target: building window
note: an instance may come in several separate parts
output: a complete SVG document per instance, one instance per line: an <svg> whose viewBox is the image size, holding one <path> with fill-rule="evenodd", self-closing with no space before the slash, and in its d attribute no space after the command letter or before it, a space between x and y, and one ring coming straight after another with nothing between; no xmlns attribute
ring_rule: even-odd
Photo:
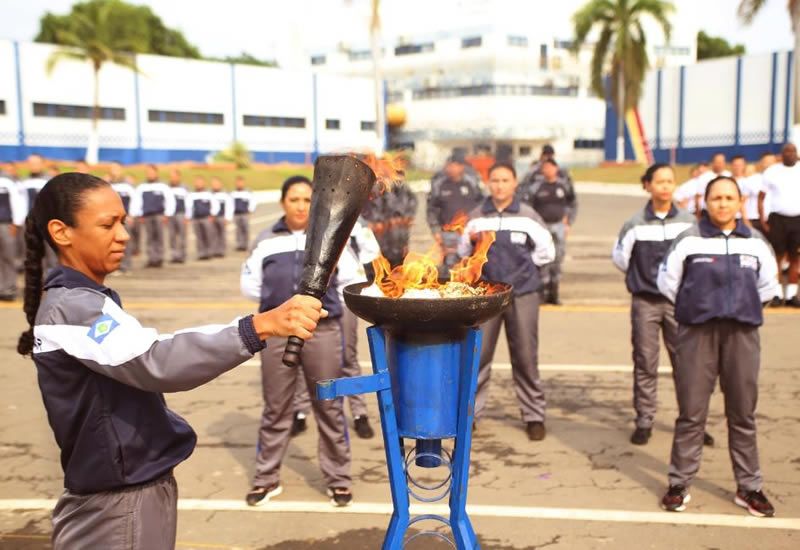
<svg viewBox="0 0 800 550"><path fill-rule="evenodd" d="M224 124L224 115L219 113L180 112L174 111L148 110L148 120L151 122L174 123L220 125Z"/></svg>
<svg viewBox="0 0 800 550"><path fill-rule="evenodd" d="M0 100L0 115L5 115L6 113L6 104L5 100Z"/></svg>
<svg viewBox="0 0 800 550"><path fill-rule="evenodd" d="M78 119L92 119L93 107L87 106L38 103L33 103L33 114L37 117L67 118ZM101 107L99 109L99 119L108 120L125 120L125 109L121 108Z"/></svg>
<svg viewBox="0 0 800 550"><path fill-rule="evenodd" d="M528 42L528 38L524 36L510 35L508 38L508 45L510 46L527 48L529 43Z"/></svg>
<svg viewBox="0 0 800 550"><path fill-rule="evenodd" d="M554 39L553 46L557 49L563 49L568 50L572 49L574 45L574 41L570 40L564 40Z"/></svg>
<svg viewBox="0 0 800 550"><path fill-rule="evenodd" d="M675 55L686 56L690 55L691 51L690 47L670 46L655 46L655 53L658 55Z"/></svg>
<svg viewBox="0 0 800 550"><path fill-rule="evenodd" d="M375 121L361 121L361 130L364 131L374 131L376 127L376 125Z"/></svg>
<svg viewBox="0 0 800 550"><path fill-rule="evenodd" d="M326 56L324 55L315 55L310 58L311 65L324 65L326 62Z"/></svg>
<svg viewBox="0 0 800 550"><path fill-rule="evenodd" d="M257 115L243 115L243 126L261 126L268 127L291 128L306 128L306 119L297 117L255 116Z"/></svg>
<svg viewBox="0 0 800 550"><path fill-rule="evenodd" d="M427 42L425 43L400 45L396 47L394 51L396 56L408 55L421 53L430 52L434 50L434 46L433 42Z"/></svg>
<svg viewBox="0 0 800 550"><path fill-rule="evenodd" d="M531 146L527 145L523 145L519 147L519 155L522 157L527 157L531 155L532 150Z"/></svg>
<svg viewBox="0 0 800 550"><path fill-rule="evenodd" d="M481 47L482 43L482 37L478 36L479 37L470 37L462 38L461 45L462 49Z"/></svg>
<svg viewBox="0 0 800 550"><path fill-rule="evenodd" d="M340 120L338 119L326 119L325 124L325 128L328 130L340 130Z"/></svg>
<svg viewBox="0 0 800 550"><path fill-rule="evenodd" d="M548 49L547 44L540 44L540 69L547 69L548 65Z"/></svg>
<svg viewBox="0 0 800 550"><path fill-rule="evenodd" d="M371 50L354 50L348 52L348 59L351 61L356 61L371 60L372 56Z"/></svg>
<svg viewBox="0 0 800 550"><path fill-rule="evenodd" d="M601 139L579 139L574 140L573 145L574 149L604 149L604 141Z"/></svg>
<svg viewBox="0 0 800 550"><path fill-rule="evenodd" d="M454 97L495 95L500 96L577 96L578 89L577 85L564 86L542 85L512 84L481 84L472 86L454 87L447 87L427 88L413 91L413 99L417 100L428 99L437 99Z"/></svg>

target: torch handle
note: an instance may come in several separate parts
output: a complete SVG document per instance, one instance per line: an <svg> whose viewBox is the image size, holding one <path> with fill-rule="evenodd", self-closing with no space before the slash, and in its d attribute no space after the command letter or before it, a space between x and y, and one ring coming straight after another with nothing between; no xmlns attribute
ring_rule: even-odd
<svg viewBox="0 0 800 550"><path fill-rule="evenodd" d="M297 367L300 363L300 354L305 342L302 338L295 336L289 336L285 348L282 360L283 364L288 367Z"/></svg>

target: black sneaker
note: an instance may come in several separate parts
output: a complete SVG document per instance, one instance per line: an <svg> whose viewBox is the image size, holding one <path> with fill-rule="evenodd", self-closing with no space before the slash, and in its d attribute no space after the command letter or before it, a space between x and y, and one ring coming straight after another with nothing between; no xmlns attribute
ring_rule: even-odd
<svg viewBox="0 0 800 550"><path fill-rule="evenodd" d="M713 447L715 443L715 440L712 435L707 432L704 432L703 440L703 444L704 446Z"/></svg>
<svg viewBox="0 0 800 550"><path fill-rule="evenodd" d="M789 307L800 308L800 296L795 296L785 302L785 306Z"/></svg>
<svg viewBox="0 0 800 550"><path fill-rule="evenodd" d="M306 421L306 417L300 413L296 413L294 417L290 432L290 437L294 437L306 431L307 429Z"/></svg>
<svg viewBox="0 0 800 550"><path fill-rule="evenodd" d="M336 488L332 487L327 489L327 495L331 498L330 503L337 507L347 507L352 503L353 499L352 493L349 488Z"/></svg>
<svg viewBox="0 0 800 550"><path fill-rule="evenodd" d="M540 441L546 438L546 431L545 426L543 422L536 421L527 422L526 430L529 440L534 441Z"/></svg>
<svg viewBox="0 0 800 550"><path fill-rule="evenodd" d="M757 517L773 517L775 512L774 508L763 493L762 491L745 491L738 489L733 503L739 506L747 509L750 514Z"/></svg>
<svg viewBox="0 0 800 550"><path fill-rule="evenodd" d="M686 504L690 502L691 498L687 488L682 485L675 485L669 487L667 492L661 500L661 506L664 510L674 512L683 512L686 508Z"/></svg>
<svg viewBox="0 0 800 550"><path fill-rule="evenodd" d="M370 424L367 416L359 416L354 418L354 424L355 430L359 438L364 439L370 439L374 437L374 433L373 429Z"/></svg>
<svg viewBox="0 0 800 550"><path fill-rule="evenodd" d="M282 493L282 486L278 483L277 483L269 487L253 487L250 492L246 496L246 503L250 506L259 506L270 501L270 499L279 495Z"/></svg>
<svg viewBox="0 0 800 550"><path fill-rule="evenodd" d="M636 428L632 435L631 434L630 442L635 445L643 445L647 444L651 436L652 432L652 428L635 427Z"/></svg>
<svg viewBox="0 0 800 550"><path fill-rule="evenodd" d="M783 299L779 297L776 296L772 298L772 299L769 303L770 308L771 307L782 307L783 305Z"/></svg>

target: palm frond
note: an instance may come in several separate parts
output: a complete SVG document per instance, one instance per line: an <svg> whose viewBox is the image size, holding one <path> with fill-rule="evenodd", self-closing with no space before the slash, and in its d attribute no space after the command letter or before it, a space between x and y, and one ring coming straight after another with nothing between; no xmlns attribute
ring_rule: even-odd
<svg viewBox="0 0 800 550"><path fill-rule="evenodd" d="M46 62L46 71L48 75L51 74L57 64L64 60L72 60L81 62L85 62L89 59L85 52L80 50L64 49L58 49L50 54Z"/></svg>
<svg viewBox="0 0 800 550"><path fill-rule="evenodd" d="M639 16L645 14L651 16L660 26L665 37L665 41L669 42L672 30L672 25L668 17L676 11L674 5L670 2L662 0L637 0L630 12L632 21L639 21Z"/></svg>
<svg viewBox="0 0 800 550"><path fill-rule="evenodd" d="M572 20L574 28L573 51L577 52L584 43L592 28L597 24L608 24L613 22L615 7L610 0L591 0L573 15Z"/></svg>
<svg viewBox="0 0 800 550"><path fill-rule="evenodd" d="M593 92L599 97L605 97L605 89L603 80L604 68L608 54L609 44L613 35L613 32L610 26L604 26L602 30L598 41L595 46L591 63L591 87Z"/></svg>
<svg viewBox="0 0 800 550"><path fill-rule="evenodd" d="M741 0L738 7L737 14L740 19L746 24L750 24L758 13L766 3L766 0Z"/></svg>

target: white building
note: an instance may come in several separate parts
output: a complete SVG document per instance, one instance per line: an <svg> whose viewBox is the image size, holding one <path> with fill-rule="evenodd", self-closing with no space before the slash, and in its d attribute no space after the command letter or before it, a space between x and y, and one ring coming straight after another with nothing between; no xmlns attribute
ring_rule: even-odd
<svg viewBox="0 0 800 550"><path fill-rule="evenodd" d="M395 113L400 112L403 124L392 127L391 144L413 146L417 163L434 168L457 146L470 154L482 149L497 154L510 154L525 165L537 156L543 143L553 143L560 159L573 164L601 161L605 122L605 102L589 92L591 44L576 57L570 52L572 32L570 17L584 2L580 0L549 1L539 0L444 0L434 3L411 0L401 3L385 3L381 13L385 28L381 66L388 90L387 97ZM672 39L668 45L655 24L649 21L646 27L652 65L661 67L695 62L697 24L692 1L677 0ZM351 41L311 51L309 61L319 74L373 75L371 56L366 31Z"/></svg>
<svg viewBox="0 0 800 550"><path fill-rule="evenodd" d="M101 161L118 160L125 163L188 160L202 161L236 141L244 142L258 162L310 162L320 153L344 150L376 149L373 82L366 78L312 73L310 69L288 70L144 55L137 57L138 73L108 63L101 69L99 82L101 117L99 124ZM50 75L46 70L47 59L55 49L52 45L0 41L0 142L0 160L20 160L34 151L55 159L79 159L85 157L93 96L93 76L90 64L63 60Z"/></svg>

